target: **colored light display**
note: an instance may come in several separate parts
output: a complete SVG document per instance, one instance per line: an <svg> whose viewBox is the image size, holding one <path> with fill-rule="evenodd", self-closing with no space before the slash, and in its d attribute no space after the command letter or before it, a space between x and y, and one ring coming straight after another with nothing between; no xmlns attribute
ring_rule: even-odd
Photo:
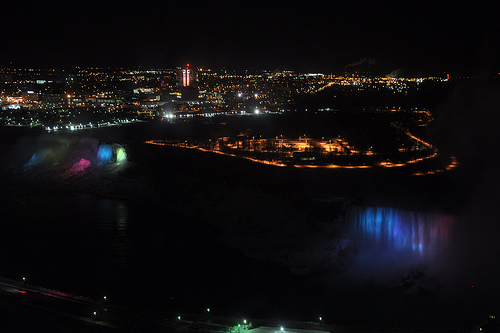
<svg viewBox="0 0 500 333"><path fill-rule="evenodd" d="M49 148L43 148L34 153L28 162L24 164L24 169L28 169L42 165L49 165L52 163L56 163L58 162L58 158L57 152L53 150L55 149ZM63 154L58 154L61 155Z"/></svg>
<svg viewBox="0 0 500 333"><path fill-rule="evenodd" d="M127 155L125 149L122 147L120 146L116 148L116 163L120 164L121 163L125 162L127 158Z"/></svg>
<svg viewBox="0 0 500 333"><path fill-rule="evenodd" d="M39 164L40 160L40 154L38 153L34 153L28 162L24 164L24 168L31 168Z"/></svg>
<svg viewBox="0 0 500 333"><path fill-rule="evenodd" d="M83 158L81 158L80 161L74 164L73 165L70 169L69 172L71 173L75 173L82 172L89 167L91 163L90 161Z"/></svg>
<svg viewBox="0 0 500 333"><path fill-rule="evenodd" d="M112 146L107 144L102 144L99 146L98 153L98 158L99 164L105 164L110 163L113 156L113 153Z"/></svg>
<svg viewBox="0 0 500 333"><path fill-rule="evenodd" d="M127 159L127 154L125 148L118 144L100 144L98 147L98 140L91 138L78 138L59 136L56 137L51 136L42 138L38 144L39 148L34 152L29 161L22 166L27 170L34 168L51 168L55 166L62 167L69 173L82 172L92 165L105 166L112 163L118 165L123 164Z"/></svg>
<svg viewBox="0 0 500 333"><path fill-rule="evenodd" d="M407 211L384 207L352 207L348 215L348 219L353 229L352 232L354 241L358 248L366 249L376 251L385 251L408 252L421 256L433 256L437 250L447 247L452 227L454 221L454 217L449 215Z"/></svg>

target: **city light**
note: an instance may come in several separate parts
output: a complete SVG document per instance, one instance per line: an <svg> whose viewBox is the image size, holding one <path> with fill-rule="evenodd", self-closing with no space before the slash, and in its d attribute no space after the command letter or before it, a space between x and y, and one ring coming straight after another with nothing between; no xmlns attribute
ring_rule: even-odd
<svg viewBox="0 0 500 333"><path fill-rule="evenodd" d="M296 139L274 137L270 139L247 138L243 141L233 140L229 138L224 139L220 138L216 141L200 142L194 143L185 141L181 142L161 140L151 140L144 143L159 145L167 145L200 150L228 156L243 158L255 162L283 167L288 165L292 165L297 168L352 169L367 169L379 167L388 168L403 168L436 158L440 155L436 148L429 143L419 138L407 131L405 133L409 141L416 145L424 146L419 152L419 157L414 157L415 153L410 151L403 155L404 149L397 160L386 159L379 162L379 159L373 159L377 154L372 151L370 146L367 151L361 151L340 137L315 139L304 136ZM353 154L357 156L357 163L334 163L340 156L349 156ZM459 164L453 158L451 164L443 170L451 170ZM259 155L253 156L253 152ZM318 147L322 148L318 152Z"/></svg>
<svg viewBox="0 0 500 333"><path fill-rule="evenodd" d="M404 94L426 81L445 82L439 77L411 77L405 78L369 77L353 75L330 75L319 73L299 73L294 71L266 72L251 74L230 74L226 71L198 70L192 69L189 63L184 68L159 70L119 70L107 72L97 68L86 70L80 69L75 75L49 69L50 76L66 76L65 81L69 83L66 91L60 94L45 93L55 81L33 77L34 71L15 71L16 75L22 78L17 82L19 89L32 82L45 89L35 89L25 90L21 95L4 93L0 95L2 110L10 110L12 113L0 120L9 125L22 126L41 126L50 131L59 131L63 128L72 129L68 120L82 116L82 111L102 114L102 119L105 115L120 114L132 110L134 121L141 119L154 119L160 113L166 120L204 115L203 109L211 109L210 116L224 114L251 114L274 113L278 114L288 111L287 107L294 102L296 96L304 94L315 94L326 90L347 88L346 93L352 89L379 91L388 90L392 92ZM415 115L420 113L416 126L427 126L433 118L427 110L414 110ZM105 87L116 87L118 82L134 82L133 94ZM175 99L173 110L168 112L159 111L171 97ZM52 110L49 114L63 126L57 127L46 121L45 110ZM28 109L31 117L23 119L14 111ZM249 103L257 98L259 102L258 112ZM74 86L76 77L87 83L82 86ZM326 107L312 112L324 111L336 112L334 108ZM95 123L100 127L107 122L97 118ZM93 124L79 128L74 125L73 130L91 128ZM153 77L158 85L151 88ZM163 87L169 87L168 92L162 91ZM272 87L273 94L268 88Z"/></svg>
<svg viewBox="0 0 500 333"><path fill-rule="evenodd" d="M186 87L190 86L190 76L191 70L188 68L182 70L182 84L185 88Z"/></svg>

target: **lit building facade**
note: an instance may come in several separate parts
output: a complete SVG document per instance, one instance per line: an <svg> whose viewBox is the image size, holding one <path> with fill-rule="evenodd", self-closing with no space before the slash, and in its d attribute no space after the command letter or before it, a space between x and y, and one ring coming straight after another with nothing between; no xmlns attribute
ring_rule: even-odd
<svg viewBox="0 0 500 333"><path fill-rule="evenodd" d="M178 86L183 87L190 87L195 85L196 79L196 75L194 70L190 68L190 64L187 64L186 67L182 68L178 68L177 73L177 78Z"/></svg>
<svg viewBox="0 0 500 333"><path fill-rule="evenodd" d="M190 86L190 74L191 70L188 68L184 68L186 69L182 69L182 86L186 87Z"/></svg>

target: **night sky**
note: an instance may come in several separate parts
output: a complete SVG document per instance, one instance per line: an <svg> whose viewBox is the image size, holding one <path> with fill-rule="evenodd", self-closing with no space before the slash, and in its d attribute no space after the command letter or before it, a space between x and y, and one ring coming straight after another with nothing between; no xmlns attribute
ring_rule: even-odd
<svg viewBox="0 0 500 333"><path fill-rule="evenodd" d="M99 1L35 1L12 1L3 6L0 18L1 44L0 67L56 67L91 66L169 68L189 62L195 66L217 68L230 68L289 69L341 73L346 66L365 58L370 59L379 73L400 69L403 75L416 75L496 73L500 71L496 47L499 43L499 25L494 6L496 1L470 1L465 4L457 1L205 1Z"/></svg>

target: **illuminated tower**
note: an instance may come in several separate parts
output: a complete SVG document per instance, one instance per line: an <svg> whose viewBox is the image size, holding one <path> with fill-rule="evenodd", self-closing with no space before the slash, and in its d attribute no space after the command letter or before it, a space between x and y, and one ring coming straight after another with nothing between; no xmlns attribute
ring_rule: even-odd
<svg viewBox="0 0 500 333"><path fill-rule="evenodd" d="M178 68L177 73L177 81L178 89L181 94L181 101L177 102L186 103L193 103L198 102L198 96L199 92L197 88L197 74L196 70L190 68L189 63L183 68Z"/></svg>
<svg viewBox="0 0 500 333"><path fill-rule="evenodd" d="M191 73L191 71L189 67L189 64L187 64L187 68L182 69L182 85L183 87L187 87L190 86L190 82L191 78L190 79Z"/></svg>
<svg viewBox="0 0 500 333"><path fill-rule="evenodd" d="M197 80L197 74L195 69L190 68L190 64L186 64L185 68L178 67L176 71L177 79L177 86L180 87L191 87L196 86Z"/></svg>

